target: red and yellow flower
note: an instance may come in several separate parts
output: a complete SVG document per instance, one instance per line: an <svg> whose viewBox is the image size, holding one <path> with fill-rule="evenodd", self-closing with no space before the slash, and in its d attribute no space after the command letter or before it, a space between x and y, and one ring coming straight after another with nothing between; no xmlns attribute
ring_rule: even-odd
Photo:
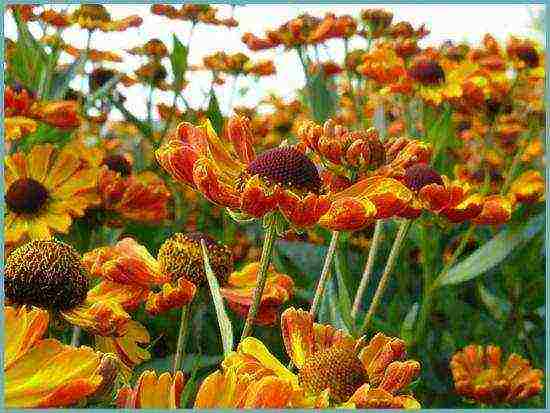
<svg viewBox="0 0 550 413"><path fill-rule="evenodd" d="M326 407L336 406L358 408L419 408L419 404L412 395L406 394L404 390L420 372L420 364L412 360L401 361L405 358L405 345L402 340L377 333L367 345L364 339L355 340L345 333L330 326L314 323L311 314L290 307L283 314L281 320L282 335L287 353L298 370L298 374L293 373L271 354L261 341L249 337L242 341L235 352L226 357L220 369L206 378L199 389L194 406L200 408L234 408L251 407L255 408Z"/></svg>
<svg viewBox="0 0 550 413"><path fill-rule="evenodd" d="M272 266L268 271L265 289L263 291L255 323L259 325L273 325L277 323L280 307L292 297L294 288L294 282L288 275L278 273ZM242 317L246 317L253 300L253 294L256 284L256 280L259 268L259 262L254 262L246 265L242 270L233 272L229 277L227 284L220 290L222 295L227 301L230 308Z"/></svg>
<svg viewBox="0 0 550 413"><path fill-rule="evenodd" d="M6 338L4 353L5 407L10 408L32 408L67 407L84 401L105 386L113 385L107 381L113 378L108 376L102 370L102 361L107 356L88 347L77 348L65 345L54 339L43 339L47 329L49 317L47 311L33 307L24 306L17 308L6 306L5 311L5 332Z"/></svg>
<svg viewBox="0 0 550 413"><path fill-rule="evenodd" d="M487 346L476 345L472 344L453 355L450 365L457 393L467 398L472 399L479 403L494 405L506 403L514 404L529 398L541 392L543 387L543 371L532 368L528 360L514 353L510 355L503 365L501 358L503 353L500 347L491 345Z"/></svg>

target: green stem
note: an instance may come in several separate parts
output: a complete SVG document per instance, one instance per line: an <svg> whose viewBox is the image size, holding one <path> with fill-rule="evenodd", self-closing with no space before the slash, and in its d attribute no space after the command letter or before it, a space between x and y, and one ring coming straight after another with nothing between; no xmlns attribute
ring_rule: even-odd
<svg viewBox="0 0 550 413"><path fill-rule="evenodd" d="M366 265L355 296L351 314L352 320L355 320L360 309L362 299L369 282L370 277L372 273L377 252L383 232L383 220L377 220L368 256Z"/></svg>
<svg viewBox="0 0 550 413"><path fill-rule="evenodd" d="M78 326L73 326L71 341L70 345L74 347L78 347L81 333L81 328Z"/></svg>
<svg viewBox="0 0 550 413"><path fill-rule="evenodd" d="M475 230L476 226L472 224L462 238L460 243L447 263L432 283L427 286L425 282L422 305L419 312L416 335L416 343L418 343L422 338L424 334L428 318L431 311L435 291L439 286L440 282L462 253L466 246L468 241Z"/></svg>
<svg viewBox="0 0 550 413"><path fill-rule="evenodd" d="M181 368L182 361L185 356L185 351L187 335L189 314L189 310L188 305L182 307L180 323L178 336L176 353L174 358L173 365L173 371L174 375Z"/></svg>
<svg viewBox="0 0 550 413"><path fill-rule="evenodd" d="M330 268L333 260L337 245L339 235L339 231L333 231L331 239L325 259L319 280L313 300L309 313L310 313L314 319L319 308L322 297L327 284L330 278Z"/></svg>
<svg viewBox="0 0 550 413"><path fill-rule="evenodd" d="M366 315L360 330L363 334L366 331L370 324L384 293L390 275L394 268L402 246L411 225L411 220L404 220L401 224L393 244L381 278L374 296L368 311Z"/></svg>
<svg viewBox="0 0 550 413"><path fill-rule="evenodd" d="M254 323L256 319L267 278L268 269L273 251L274 243L276 236L276 217L273 217L273 219L269 224L266 229L262 252L259 267L256 284L253 294L253 301L247 316L240 341L242 341L251 334Z"/></svg>

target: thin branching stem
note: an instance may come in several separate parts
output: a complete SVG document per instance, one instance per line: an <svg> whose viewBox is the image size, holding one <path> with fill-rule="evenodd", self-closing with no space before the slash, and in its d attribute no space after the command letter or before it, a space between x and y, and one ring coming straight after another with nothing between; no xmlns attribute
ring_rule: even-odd
<svg viewBox="0 0 550 413"><path fill-rule="evenodd" d="M338 241L339 233L338 231L333 231L331 239L325 259L319 280L313 300L309 313L310 313L314 319L319 308L322 297L327 284L330 278L331 271L330 270L331 266L335 253Z"/></svg>
<svg viewBox="0 0 550 413"><path fill-rule="evenodd" d="M178 336L176 352L173 363L173 372L174 374L181 369L182 362L185 357L185 351L187 339L188 322L189 316L189 306L187 305L182 307L181 314Z"/></svg>

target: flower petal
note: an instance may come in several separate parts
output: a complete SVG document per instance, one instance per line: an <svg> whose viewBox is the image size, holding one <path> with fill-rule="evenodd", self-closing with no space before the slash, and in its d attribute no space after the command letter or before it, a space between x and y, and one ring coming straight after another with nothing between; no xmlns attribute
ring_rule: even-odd
<svg viewBox="0 0 550 413"><path fill-rule="evenodd" d="M292 307L284 311L281 317L281 331L286 351L293 362L298 368L302 367L305 361L315 350L315 337L313 327L313 319L310 314L300 309L297 310Z"/></svg>

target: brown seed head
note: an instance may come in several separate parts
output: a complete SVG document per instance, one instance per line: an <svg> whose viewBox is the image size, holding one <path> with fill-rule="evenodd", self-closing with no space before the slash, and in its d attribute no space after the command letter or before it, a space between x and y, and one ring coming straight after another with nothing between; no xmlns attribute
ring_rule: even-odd
<svg viewBox="0 0 550 413"><path fill-rule="evenodd" d="M34 214L38 212L46 203L49 197L47 189L40 183L35 180L28 178L21 178L12 183L8 189L5 200L7 205L10 210L16 213Z"/></svg>

